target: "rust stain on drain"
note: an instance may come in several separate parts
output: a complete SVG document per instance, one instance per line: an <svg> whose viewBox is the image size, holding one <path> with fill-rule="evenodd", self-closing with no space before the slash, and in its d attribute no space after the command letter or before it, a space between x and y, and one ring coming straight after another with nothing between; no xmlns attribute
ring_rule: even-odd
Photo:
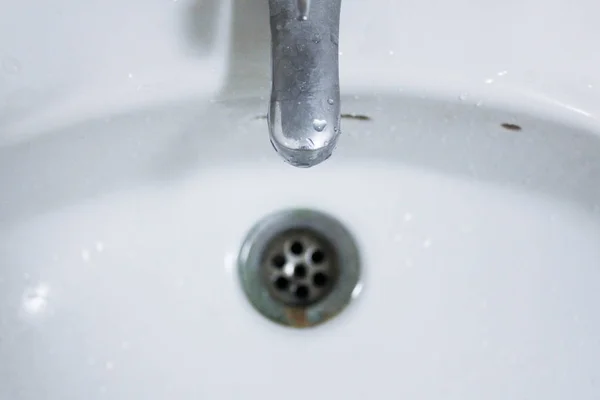
<svg viewBox="0 0 600 400"><path fill-rule="evenodd" d="M290 308L285 308L285 313L288 320L291 326L299 328L306 328L311 326L307 318L306 310L299 308Z"/></svg>

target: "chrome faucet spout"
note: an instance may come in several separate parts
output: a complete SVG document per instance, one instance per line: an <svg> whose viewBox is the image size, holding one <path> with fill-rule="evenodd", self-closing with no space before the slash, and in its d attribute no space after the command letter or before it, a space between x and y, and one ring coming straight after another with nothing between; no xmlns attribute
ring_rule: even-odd
<svg viewBox="0 0 600 400"><path fill-rule="evenodd" d="M338 48L339 25L341 0L269 0L271 37L272 75L272 85L268 120L270 139L277 152L289 163L298 167L313 167L331 156L340 134L340 104Z"/></svg>

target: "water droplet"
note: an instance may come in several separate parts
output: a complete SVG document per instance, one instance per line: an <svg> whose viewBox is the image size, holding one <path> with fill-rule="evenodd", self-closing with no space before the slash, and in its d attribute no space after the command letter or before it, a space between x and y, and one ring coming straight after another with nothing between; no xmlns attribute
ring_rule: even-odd
<svg viewBox="0 0 600 400"><path fill-rule="evenodd" d="M494 82L495 81L491 78L489 78L484 81L486 84L490 84Z"/></svg>
<svg viewBox="0 0 600 400"><path fill-rule="evenodd" d="M388 52L390 56L392 56L396 53L392 50L388 50L390 51Z"/></svg>
<svg viewBox="0 0 600 400"><path fill-rule="evenodd" d="M84 262L89 262L90 258L90 252L86 249L82 249L81 252L81 257Z"/></svg>
<svg viewBox="0 0 600 400"><path fill-rule="evenodd" d="M334 100L332 99L328 99L327 101L329 105L333 105L334 104Z"/></svg>
<svg viewBox="0 0 600 400"><path fill-rule="evenodd" d="M128 78L131 79L133 78L133 74L132 73L128 73Z"/></svg>
<svg viewBox="0 0 600 400"><path fill-rule="evenodd" d="M313 37L313 42L316 44L320 43L321 40L321 36L319 34L315 34Z"/></svg>
<svg viewBox="0 0 600 400"><path fill-rule="evenodd" d="M325 120L318 119L314 119L312 123L313 124L313 128L318 132L322 132L325 128L327 125L327 121Z"/></svg>
<svg viewBox="0 0 600 400"><path fill-rule="evenodd" d="M404 220L407 222L411 221L413 219L413 215L412 214L407 212L404 216Z"/></svg>
<svg viewBox="0 0 600 400"><path fill-rule="evenodd" d="M95 247L97 252L102 252L104 249L104 243L100 241L98 241L97 243L96 241Z"/></svg>
<svg viewBox="0 0 600 400"><path fill-rule="evenodd" d="M461 93L458 98L459 98L460 101L463 101L467 99L468 95L467 93Z"/></svg>
<svg viewBox="0 0 600 400"><path fill-rule="evenodd" d="M496 74L499 76L503 76L507 74L509 72L505 70L503 71L501 71Z"/></svg>
<svg viewBox="0 0 600 400"><path fill-rule="evenodd" d="M431 245L432 244L431 239L428 238L424 240L422 246L423 244L423 248L429 248Z"/></svg>
<svg viewBox="0 0 600 400"><path fill-rule="evenodd" d="M11 57L4 57L1 61L0 65L1 65L3 71L8 74L18 74L21 70L21 66L20 62L16 59Z"/></svg>
<svg viewBox="0 0 600 400"><path fill-rule="evenodd" d="M339 56L342 56L344 54L342 53L344 52L340 51L338 52Z"/></svg>
<svg viewBox="0 0 600 400"><path fill-rule="evenodd" d="M49 292L49 286L45 284L41 283L33 287L30 287L26 289L23 295L23 302L22 304L23 310L29 314L38 314L42 312L46 309L47 305L47 299Z"/></svg>
<svg viewBox="0 0 600 400"><path fill-rule="evenodd" d="M297 5L299 16L298 14L298 19L302 21L304 21L308 20L308 17L310 8L310 4L311 0L297 0Z"/></svg>

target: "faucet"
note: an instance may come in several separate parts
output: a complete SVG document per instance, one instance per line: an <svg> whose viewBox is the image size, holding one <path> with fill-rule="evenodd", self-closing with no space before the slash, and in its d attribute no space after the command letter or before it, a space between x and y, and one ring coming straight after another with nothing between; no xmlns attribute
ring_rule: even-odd
<svg viewBox="0 0 600 400"><path fill-rule="evenodd" d="M322 162L330 157L335 147L340 133L340 100L338 54L338 41L341 0L269 0L271 40L272 85L268 117L269 134L272 145L284 160L296 167L311 167Z"/></svg>

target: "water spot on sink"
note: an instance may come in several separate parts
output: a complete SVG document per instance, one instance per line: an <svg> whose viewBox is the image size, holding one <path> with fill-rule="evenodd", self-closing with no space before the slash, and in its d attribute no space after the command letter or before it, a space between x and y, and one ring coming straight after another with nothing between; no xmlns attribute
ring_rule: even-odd
<svg viewBox="0 0 600 400"><path fill-rule="evenodd" d="M513 131L521 131L522 129L522 127L516 124L512 123L502 123L501 126L502 127L508 130Z"/></svg>
<svg viewBox="0 0 600 400"><path fill-rule="evenodd" d="M47 307L48 300L48 296L50 291L49 286L43 283L37 285L32 287L28 287L25 291L23 295L22 307L24 311L28 314L39 314L43 312Z"/></svg>
<svg viewBox="0 0 600 400"><path fill-rule="evenodd" d="M10 57L3 57L0 62L1 70L7 74L12 74L10 75L18 74L21 70L21 64L17 59Z"/></svg>

